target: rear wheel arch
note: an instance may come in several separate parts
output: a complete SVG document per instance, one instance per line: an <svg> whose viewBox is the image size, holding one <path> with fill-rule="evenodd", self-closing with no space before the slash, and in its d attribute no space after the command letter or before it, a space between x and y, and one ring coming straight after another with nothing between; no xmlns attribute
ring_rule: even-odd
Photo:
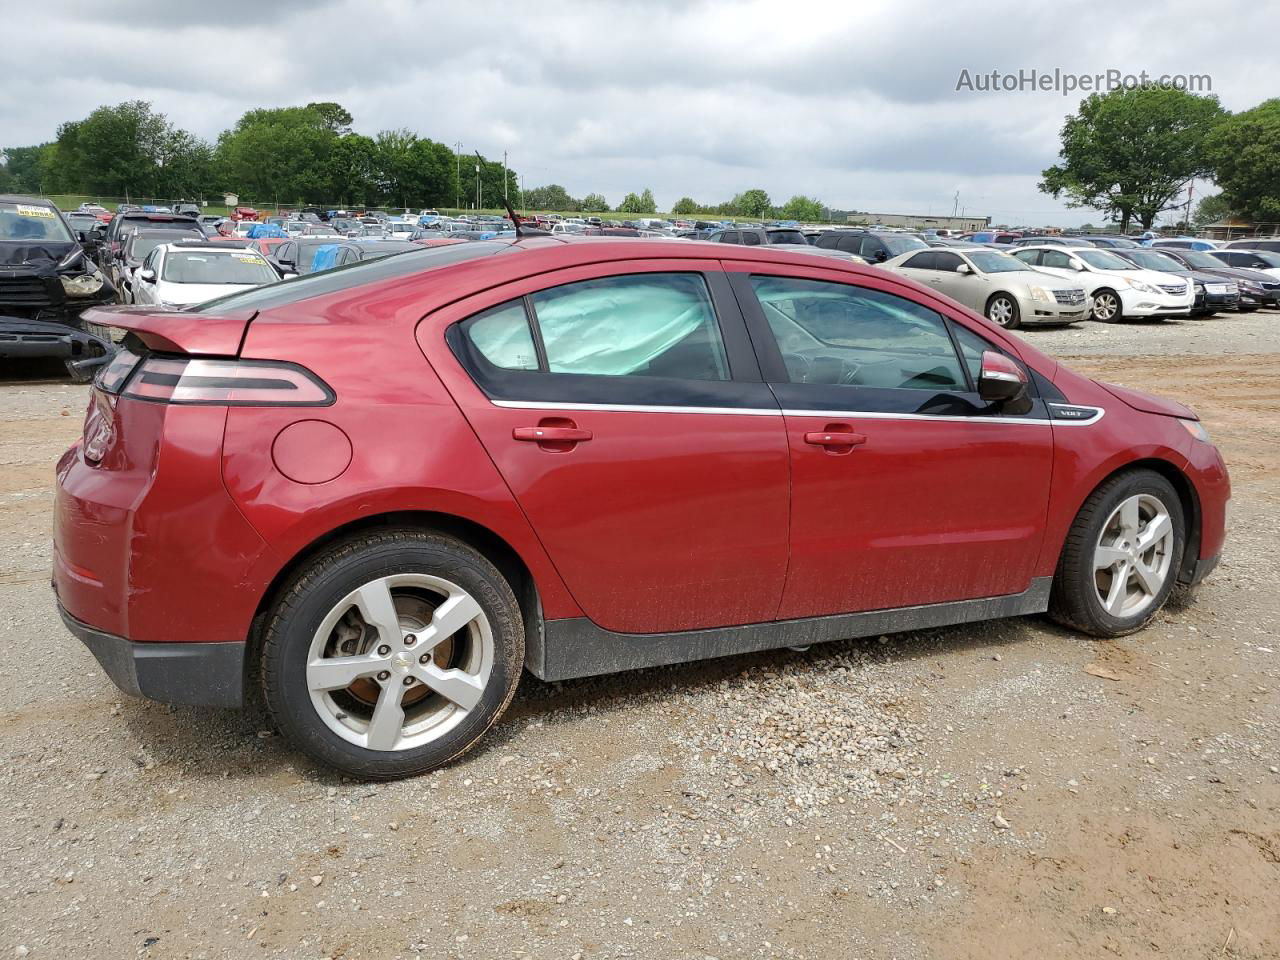
<svg viewBox="0 0 1280 960"><path fill-rule="evenodd" d="M245 660L246 670L256 670L263 637L263 626L282 593L302 570L317 557L340 543L381 529L409 527L450 536L474 549L495 566L509 584L519 603L527 633L532 629L541 629L541 605L535 579L523 558L505 539L487 527L461 516L433 511L395 511L361 517L336 527L307 544L282 566L263 593L251 623ZM256 689L256 682L244 689Z"/></svg>

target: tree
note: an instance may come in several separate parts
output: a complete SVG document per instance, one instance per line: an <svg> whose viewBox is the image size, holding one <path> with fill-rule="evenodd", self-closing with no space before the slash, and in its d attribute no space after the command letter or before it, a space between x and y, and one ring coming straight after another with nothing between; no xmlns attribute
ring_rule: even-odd
<svg viewBox="0 0 1280 960"><path fill-rule="evenodd" d="M43 192L42 173L42 161L52 144L21 147L8 147L3 150L3 168L4 174L0 176L0 188L10 192L31 194Z"/></svg>
<svg viewBox="0 0 1280 960"><path fill-rule="evenodd" d="M772 205L769 195L762 189L754 188L737 195L730 203L740 215L758 218L765 217Z"/></svg>
<svg viewBox="0 0 1280 960"><path fill-rule="evenodd" d="M675 215L683 216L697 213L702 209L700 205L690 197L685 196L680 198L671 208L671 213Z"/></svg>
<svg viewBox="0 0 1280 960"><path fill-rule="evenodd" d="M1193 224L1198 228L1230 217L1233 212L1229 203L1224 195L1220 193L1204 197L1197 205L1192 216Z"/></svg>
<svg viewBox="0 0 1280 960"><path fill-rule="evenodd" d="M1084 100L1077 113L1067 118L1061 132L1060 162L1043 171L1040 189L1074 207L1091 207L1120 222L1122 232L1135 217L1148 230L1158 214L1167 209L1189 179L1208 173L1206 139L1224 114L1216 98L1156 85L1133 88L1121 88L1105 94L1094 94Z"/></svg>
<svg viewBox="0 0 1280 960"><path fill-rule="evenodd" d="M791 220L815 222L824 219L824 209L820 201L801 195L795 195L779 210L782 218Z"/></svg>
<svg viewBox="0 0 1280 960"><path fill-rule="evenodd" d="M380 198L375 157L376 147L371 137L350 133L341 137L334 143L326 165L325 179L328 184L325 195L326 199L348 206L361 206L376 202ZM454 179L452 158L450 153L449 174L451 183Z"/></svg>
<svg viewBox="0 0 1280 960"><path fill-rule="evenodd" d="M580 207L581 211L591 213L601 213L610 211L610 207L607 201L603 195L596 193L591 193L584 197L581 202Z"/></svg>
<svg viewBox="0 0 1280 960"><path fill-rule="evenodd" d="M307 104L305 109L315 114L326 127L340 137L350 133L353 117L345 108L334 102L313 102Z"/></svg>
<svg viewBox="0 0 1280 960"><path fill-rule="evenodd" d="M648 214L656 213L656 202L650 189L645 188L641 194L627 193L623 201L617 208L618 212Z"/></svg>
<svg viewBox="0 0 1280 960"><path fill-rule="evenodd" d="M567 212L576 212L584 209L585 201L576 199L569 195L565 188L558 184L550 184L545 186L530 188L523 193L523 204L527 209Z"/></svg>
<svg viewBox="0 0 1280 960"><path fill-rule="evenodd" d="M1280 221L1280 142L1280 99L1271 99L1225 120L1208 138L1207 151L1213 179L1221 189L1221 197L1232 212L1257 221Z"/></svg>
<svg viewBox="0 0 1280 960"><path fill-rule="evenodd" d="M332 126L335 118L330 104L320 104L318 109L295 107L251 110L244 114L233 128L220 136L217 148L217 160L226 185L236 192L260 202L275 201L291 202L324 199L332 189L330 160L339 138Z"/></svg>

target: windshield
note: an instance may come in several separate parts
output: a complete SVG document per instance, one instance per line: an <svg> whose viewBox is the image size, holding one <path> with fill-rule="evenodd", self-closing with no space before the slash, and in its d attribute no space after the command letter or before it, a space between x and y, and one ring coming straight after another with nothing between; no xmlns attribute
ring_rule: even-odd
<svg viewBox="0 0 1280 960"><path fill-rule="evenodd" d="M1021 271L1032 271L1031 267L1012 256L996 251L971 251L966 254L978 270L984 273L997 273Z"/></svg>
<svg viewBox="0 0 1280 960"><path fill-rule="evenodd" d="M63 222L52 207L0 201L0 241L35 242L47 241L60 242L75 242L73 238Z"/></svg>
<svg viewBox="0 0 1280 960"><path fill-rule="evenodd" d="M1139 268L1133 264L1116 255L1100 249L1074 250L1075 255L1089 265L1097 269L1106 270L1132 271Z"/></svg>
<svg viewBox="0 0 1280 960"><path fill-rule="evenodd" d="M1204 252L1187 250L1188 251L1181 251L1181 256L1191 267L1199 269L1220 269L1224 264L1219 260Z"/></svg>
<svg viewBox="0 0 1280 960"><path fill-rule="evenodd" d="M909 251L921 249L928 249L928 244L919 238L908 236L883 236L879 237L887 248L892 257Z"/></svg>
<svg viewBox="0 0 1280 960"><path fill-rule="evenodd" d="M414 250L397 255L364 260L273 284L253 290L233 293L202 304L192 312L221 313L227 310L249 309L264 310L352 288L440 268L455 263L497 254L522 251L520 246L505 242L478 241L425 249L413 243Z"/></svg>
<svg viewBox="0 0 1280 960"><path fill-rule="evenodd" d="M168 282L180 284L265 284L280 278L261 256L248 252L171 251L164 260L162 279Z"/></svg>
<svg viewBox="0 0 1280 960"><path fill-rule="evenodd" d="M1180 272L1185 271L1186 267L1174 259L1164 254L1148 250L1135 250L1127 252L1127 256L1140 266L1149 270Z"/></svg>

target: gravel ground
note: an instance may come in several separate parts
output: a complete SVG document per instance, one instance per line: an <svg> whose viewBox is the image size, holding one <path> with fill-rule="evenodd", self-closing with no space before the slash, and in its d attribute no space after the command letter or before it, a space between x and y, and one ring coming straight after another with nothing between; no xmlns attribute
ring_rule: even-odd
<svg viewBox="0 0 1280 960"><path fill-rule="evenodd" d="M255 714L176 709L122 697L56 619L48 586L51 463L78 433L86 392L43 370L0 368L0 677L3 684L0 849L0 957L563 958L980 958L1071 957L1280 957L1280 710L1280 605L1274 583L1280 495L1274 450L1280 434L1280 313L1205 321L1027 331L1027 340L1087 372L1191 401L1201 412L1233 467L1231 552L1194 600L1168 607L1144 634L1109 643L1095 642L1030 617L553 684L525 678L510 712L484 745L452 767L412 781L379 786L346 782L298 760Z"/></svg>

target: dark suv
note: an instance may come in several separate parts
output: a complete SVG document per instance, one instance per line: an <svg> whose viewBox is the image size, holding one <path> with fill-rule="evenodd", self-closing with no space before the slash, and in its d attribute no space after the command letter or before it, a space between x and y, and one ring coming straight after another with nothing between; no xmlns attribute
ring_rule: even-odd
<svg viewBox="0 0 1280 960"><path fill-rule="evenodd" d="M101 353L101 344L80 332L80 314L86 307L114 301L115 289L88 257L59 209L49 199L0 194L0 357L60 357L70 360Z"/></svg>
<svg viewBox="0 0 1280 960"><path fill-rule="evenodd" d="M908 234L862 230L838 229L828 231L819 236L815 245L818 249L835 250L859 256L868 263L875 264L915 249L928 249L928 243Z"/></svg>
<svg viewBox="0 0 1280 960"><path fill-rule="evenodd" d="M706 238L713 242L747 245L780 245L791 244L803 246L807 245L807 241L800 229L790 228L740 228L736 227L715 231Z"/></svg>
<svg viewBox="0 0 1280 960"><path fill-rule="evenodd" d="M139 210L131 210L117 215L108 223L94 231L92 238L96 243L95 257L103 271L110 273L115 261L122 253L126 234L141 230L172 231L174 241L191 238L204 239L205 235L196 216L187 214L156 213Z"/></svg>

